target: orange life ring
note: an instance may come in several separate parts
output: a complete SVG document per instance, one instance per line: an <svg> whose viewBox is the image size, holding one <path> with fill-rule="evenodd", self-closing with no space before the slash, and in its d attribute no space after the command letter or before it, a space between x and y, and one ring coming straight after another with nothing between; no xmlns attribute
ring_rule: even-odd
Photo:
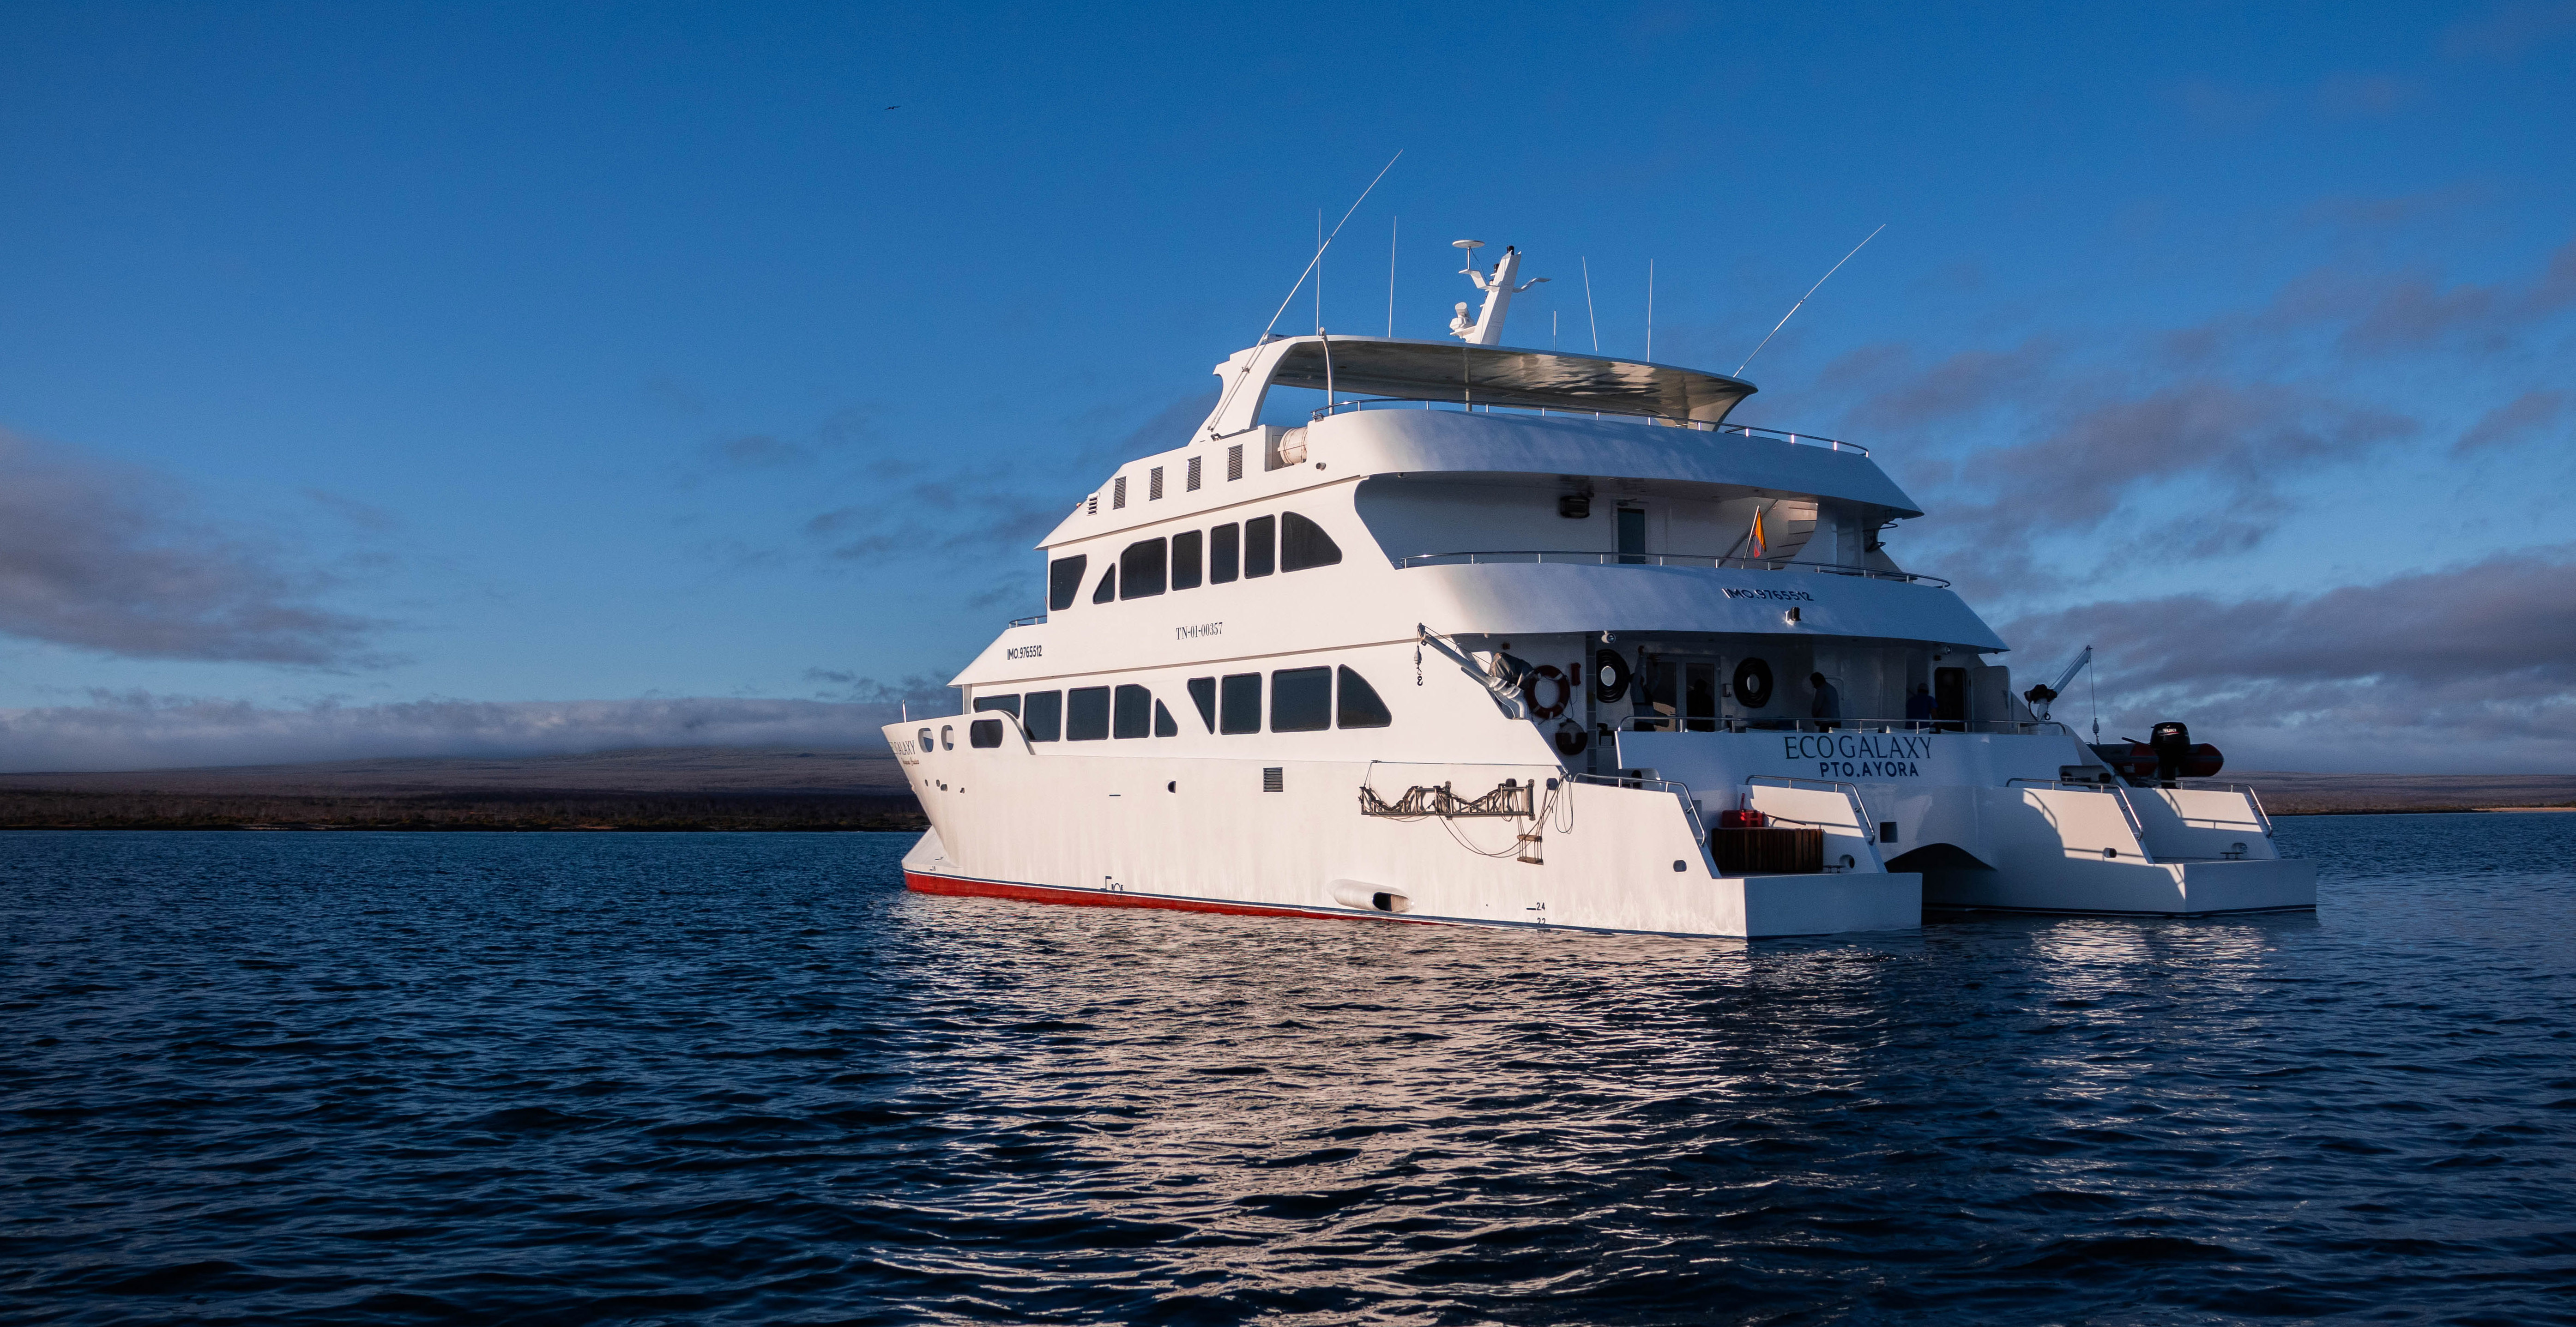
<svg viewBox="0 0 2576 1327"><path fill-rule="evenodd" d="M1556 718L1564 712L1570 702L1575 687L1565 674L1551 665L1540 665L1524 677L1521 687L1523 699L1529 705L1533 716L1542 720ZM1541 681L1553 683L1559 692L1557 698L1551 706L1538 704L1537 691Z"/></svg>

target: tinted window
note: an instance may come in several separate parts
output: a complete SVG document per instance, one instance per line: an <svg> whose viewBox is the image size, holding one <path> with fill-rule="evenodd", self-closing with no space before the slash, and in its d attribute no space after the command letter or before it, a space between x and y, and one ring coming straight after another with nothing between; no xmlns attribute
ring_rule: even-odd
<svg viewBox="0 0 2576 1327"><path fill-rule="evenodd" d="M980 697L975 700L972 707L975 712L1002 711L1016 716L1020 709L1020 697L1016 694Z"/></svg>
<svg viewBox="0 0 2576 1327"><path fill-rule="evenodd" d="M1002 720L994 719L974 720L970 725L970 745L976 748L996 748L1002 745L1004 733Z"/></svg>
<svg viewBox="0 0 2576 1327"><path fill-rule="evenodd" d="M933 731L926 727L919 730L917 734L918 750L923 753L929 753L937 750Z"/></svg>
<svg viewBox="0 0 2576 1327"><path fill-rule="evenodd" d="M1328 666L1274 671L1271 676L1272 688L1270 727L1273 733L1322 730L1330 726L1331 711L1332 670Z"/></svg>
<svg viewBox="0 0 2576 1327"><path fill-rule="evenodd" d="M1187 689L1202 718L1207 731L1216 732L1216 697L1217 683L1214 677L1188 679Z"/></svg>
<svg viewBox="0 0 2576 1327"><path fill-rule="evenodd" d="M1307 518L1292 512L1282 515L1280 546L1281 570L1290 572L1340 563L1342 555L1337 545L1319 526Z"/></svg>
<svg viewBox="0 0 2576 1327"><path fill-rule="evenodd" d="M1106 740L1110 727L1110 687L1073 688L1069 691L1065 727L1067 741Z"/></svg>
<svg viewBox="0 0 2576 1327"><path fill-rule="evenodd" d="M1154 736L1158 738L1177 736L1178 727L1170 712L1158 699L1153 706L1153 714Z"/></svg>
<svg viewBox="0 0 2576 1327"><path fill-rule="evenodd" d="M1339 728L1369 728L1390 726L1391 715L1379 696L1365 679L1348 666L1338 668L1338 698L1336 723Z"/></svg>
<svg viewBox="0 0 2576 1327"><path fill-rule="evenodd" d="M1113 566L1105 570L1092 597L1092 603L1099 604L1111 602L1116 596L1118 569Z"/></svg>
<svg viewBox="0 0 2576 1327"><path fill-rule="evenodd" d="M1244 523L1244 574L1246 578L1266 576L1274 572L1274 536L1276 521L1274 517L1265 516L1250 519Z"/></svg>
<svg viewBox="0 0 2576 1327"><path fill-rule="evenodd" d="M1235 581L1239 576L1241 531L1239 525L1231 523L1216 527L1210 531L1210 584L1220 584Z"/></svg>
<svg viewBox="0 0 2576 1327"><path fill-rule="evenodd" d="M1257 673L1224 676L1221 685L1221 717L1219 732L1226 734L1258 733L1261 729L1262 674Z"/></svg>
<svg viewBox="0 0 2576 1327"><path fill-rule="evenodd" d="M1201 583L1201 548L1203 536L1199 531L1188 531L1173 535L1171 543L1170 587L1175 591L1198 587Z"/></svg>
<svg viewBox="0 0 2576 1327"><path fill-rule="evenodd" d="M1146 737L1150 731L1152 699L1147 687L1129 684L1116 686L1113 736L1121 739Z"/></svg>
<svg viewBox="0 0 2576 1327"><path fill-rule="evenodd" d="M1062 694L1059 690L1025 694L1023 719L1025 728L1032 742L1051 742L1059 740L1061 735Z"/></svg>
<svg viewBox="0 0 2576 1327"><path fill-rule="evenodd" d="M1166 540L1161 537L1132 543L1122 553L1119 567L1121 600L1160 595L1165 589Z"/></svg>
<svg viewBox="0 0 2576 1327"><path fill-rule="evenodd" d="M1051 611L1061 611L1074 605L1079 593L1079 583L1087 568L1087 555L1077 555L1053 561L1050 565L1049 578L1049 607Z"/></svg>

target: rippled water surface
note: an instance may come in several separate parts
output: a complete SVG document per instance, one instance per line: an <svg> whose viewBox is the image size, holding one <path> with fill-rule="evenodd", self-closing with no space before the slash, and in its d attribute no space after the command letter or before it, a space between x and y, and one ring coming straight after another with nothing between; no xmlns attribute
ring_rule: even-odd
<svg viewBox="0 0 2576 1327"><path fill-rule="evenodd" d="M0 835L0 1319L12 1322L1468 1322L2180 1321L2349 1316L2379 1321L2576 1322L2576 814L2292 819L2282 839L2323 868L2317 915L2200 922L1981 918L1880 937L1754 944L1099 911L904 894L895 836L202 834Z"/></svg>

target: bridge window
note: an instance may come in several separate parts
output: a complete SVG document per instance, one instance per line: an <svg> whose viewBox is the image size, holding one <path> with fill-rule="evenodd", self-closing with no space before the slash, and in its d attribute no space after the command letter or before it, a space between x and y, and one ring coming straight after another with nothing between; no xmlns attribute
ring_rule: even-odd
<svg viewBox="0 0 2576 1327"><path fill-rule="evenodd" d="M1158 738L1177 736L1179 730L1176 722L1170 712L1161 701L1156 700L1153 705L1153 734Z"/></svg>
<svg viewBox="0 0 2576 1327"><path fill-rule="evenodd" d="M1111 694L1108 686L1071 689L1068 694L1066 738L1072 741L1103 740L1109 736L1111 712Z"/></svg>
<svg viewBox="0 0 2576 1327"><path fill-rule="evenodd" d="M1049 611L1062 611L1073 606L1079 594L1079 583L1087 568L1087 555L1077 555L1051 561L1049 573Z"/></svg>
<svg viewBox="0 0 2576 1327"><path fill-rule="evenodd" d="M998 748L1002 745L1004 736L1003 720L995 719L973 720L970 725L970 745L975 748L984 749Z"/></svg>
<svg viewBox="0 0 2576 1327"><path fill-rule="evenodd" d="M1200 714L1207 731L1212 733L1217 730L1216 713L1217 682L1214 677L1190 678L1187 683L1187 690Z"/></svg>
<svg viewBox="0 0 2576 1327"><path fill-rule="evenodd" d="M1263 516L1247 520L1244 524L1244 575L1247 579L1271 575L1275 569L1275 517Z"/></svg>
<svg viewBox="0 0 2576 1327"><path fill-rule="evenodd" d="M976 712L1001 711L1017 716L1020 711L1020 695L1014 694L978 697L973 703L972 709Z"/></svg>
<svg viewBox="0 0 2576 1327"><path fill-rule="evenodd" d="M1122 552L1118 569L1120 574L1119 598L1123 600L1160 595L1165 589L1166 540L1160 537L1133 543Z"/></svg>
<svg viewBox="0 0 2576 1327"><path fill-rule="evenodd" d="M1115 688L1115 709L1112 736L1122 739L1147 737L1150 728L1152 699L1148 689L1142 685L1122 684Z"/></svg>
<svg viewBox="0 0 2576 1327"><path fill-rule="evenodd" d="M1224 676L1221 685L1221 716L1219 732L1229 735L1261 732L1262 674L1256 673Z"/></svg>
<svg viewBox="0 0 2576 1327"><path fill-rule="evenodd" d="M1282 515L1280 537L1280 569L1289 572L1337 564L1342 560L1342 554L1337 545L1319 525L1301 515L1291 512Z"/></svg>
<svg viewBox="0 0 2576 1327"><path fill-rule="evenodd" d="M1330 727L1332 705L1332 669L1327 666L1273 671L1270 731L1277 733L1321 730Z"/></svg>
<svg viewBox="0 0 2576 1327"><path fill-rule="evenodd" d="M1199 587L1201 583L1202 533L1194 530L1176 533L1171 540L1170 588L1176 591Z"/></svg>
<svg viewBox="0 0 2576 1327"><path fill-rule="evenodd" d="M1114 565L1106 569L1092 596L1092 603L1097 604L1105 604L1113 601L1116 597L1118 568Z"/></svg>
<svg viewBox="0 0 2576 1327"><path fill-rule="evenodd" d="M1372 686L1354 670L1342 665L1338 670L1338 698L1336 726L1343 729L1385 727L1391 724L1390 712Z"/></svg>
<svg viewBox="0 0 2576 1327"><path fill-rule="evenodd" d="M1025 694L1023 724L1032 742L1050 742L1061 740L1062 694L1059 690Z"/></svg>
<svg viewBox="0 0 2576 1327"><path fill-rule="evenodd" d="M1238 524L1228 523L1210 530L1210 584L1230 583L1238 579L1240 566L1241 529Z"/></svg>

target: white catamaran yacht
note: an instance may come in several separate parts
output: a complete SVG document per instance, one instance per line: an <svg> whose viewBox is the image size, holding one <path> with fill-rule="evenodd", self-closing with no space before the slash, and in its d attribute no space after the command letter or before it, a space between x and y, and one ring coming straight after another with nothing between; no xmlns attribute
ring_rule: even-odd
<svg viewBox="0 0 2576 1327"><path fill-rule="evenodd" d="M2216 773L2215 753L2165 724L2150 744L2094 747L2046 715L2049 687L2014 694L1998 636L1942 581L1901 570L1880 542L1885 526L1922 512L1859 446L1727 422L1750 382L1665 364L1500 345L1521 255L1507 249L1446 341L1271 335L1220 364L1217 406L1178 446L1125 463L1045 537L1047 613L1015 622L954 680L967 710L886 729L933 826L903 860L908 886L929 893L1216 912L1756 937L1916 927L1928 907L2175 916L2313 908L2313 866L2282 858L2251 790L2184 776ZM1281 388L1322 394L1303 425L1261 422Z"/></svg>

